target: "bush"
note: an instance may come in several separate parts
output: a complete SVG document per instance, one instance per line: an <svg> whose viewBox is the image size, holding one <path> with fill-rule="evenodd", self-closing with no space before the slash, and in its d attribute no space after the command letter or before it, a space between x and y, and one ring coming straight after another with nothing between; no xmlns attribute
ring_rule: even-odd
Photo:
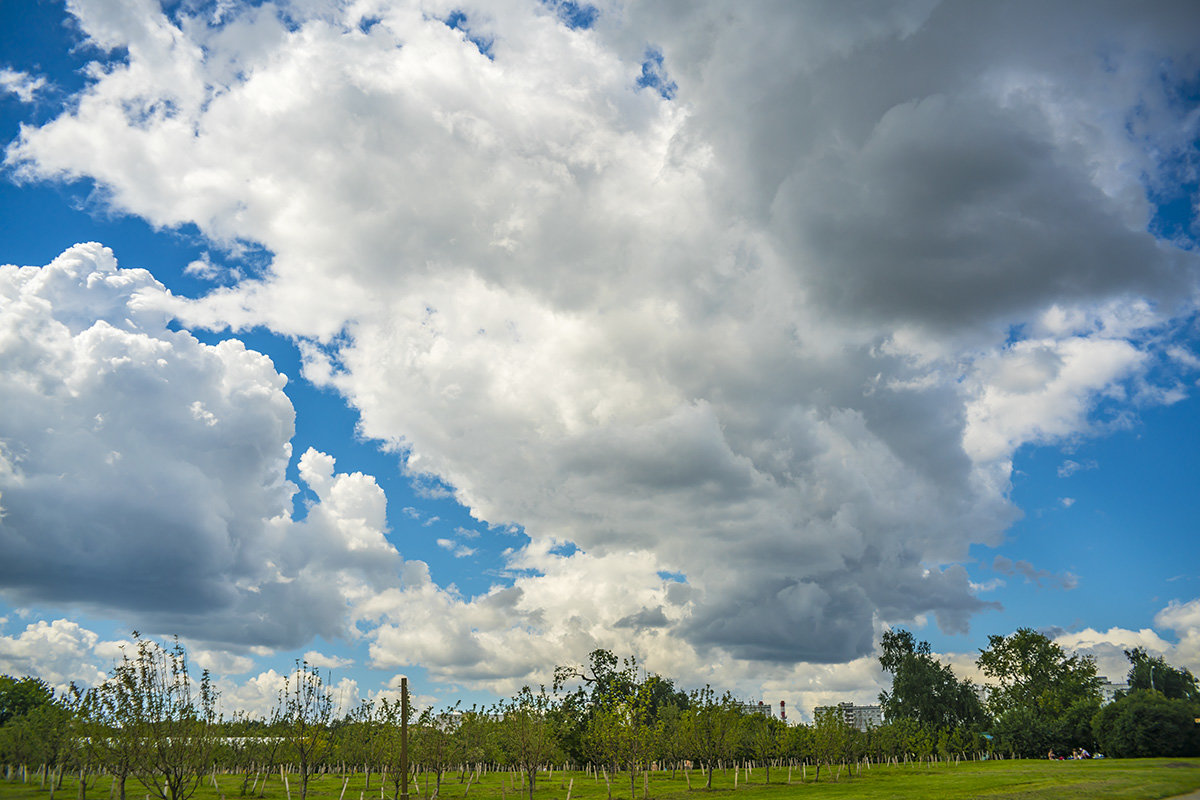
<svg viewBox="0 0 1200 800"><path fill-rule="evenodd" d="M1166 698L1161 692L1145 690L1132 692L1101 709L1093 718L1092 725L1100 752L1112 757L1174 757L1200 755L1200 730L1195 721L1200 714L1200 708L1184 700Z"/></svg>

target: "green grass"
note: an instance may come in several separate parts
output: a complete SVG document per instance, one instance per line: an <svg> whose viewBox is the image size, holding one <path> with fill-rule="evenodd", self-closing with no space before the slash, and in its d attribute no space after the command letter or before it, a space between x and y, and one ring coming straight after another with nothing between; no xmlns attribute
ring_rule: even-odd
<svg viewBox="0 0 1200 800"><path fill-rule="evenodd" d="M799 768L793 769L791 786L787 784L788 769L772 768L770 785L764 782L764 771L758 768L748 781L743 771L735 789L733 771L714 773L713 789L704 790L702 772L692 771L690 791L681 771L673 780L669 772L652 772L649 781L649 800L732 800L791 800L851 798L983 798L990 800L1144 800L1171 797L1200 789L1200 759L1109 759L1094 761L1003 761L926 766L900 765L844 770L836 783L825 767L821 771L821 782L813 783L814 770L809 768L804 782ZM608 800L605 782L580 772L555 772L552 776L541 774L534 800L565 800L569 784L572 800ZM489 774L471 787L467 800L522 800L526 795L517 777ZM221 793L207 781L192 800L239 800L240 781L235 775L218 776ZM28 785L0 780L0 800L46 800L48 793L32 780ZM309 800L338 800L342 787L342 776L328 775L310 781ZM372 776L371 788L367 791L362 774L352 775L343 800L378 800L379 775ZM439 800L464 800L464 786L454 773L444 778ZM628 773L612 778L612 800L631 800ZM288 800L278 774L267 783L263 800ZM108 800L110 784L108 777L88 786L87 800ZM55 800L77 800L76 782L68 777ZM145 800L146 790L132 778L127 785L127 800ZM426 800L423 777L410 786L410 800ZM292 800L299 800L298 781L291 777ZM639 774L635 800L642 799L643 781ZM385 800L391 800L391 783L386 785Z"/></svg>

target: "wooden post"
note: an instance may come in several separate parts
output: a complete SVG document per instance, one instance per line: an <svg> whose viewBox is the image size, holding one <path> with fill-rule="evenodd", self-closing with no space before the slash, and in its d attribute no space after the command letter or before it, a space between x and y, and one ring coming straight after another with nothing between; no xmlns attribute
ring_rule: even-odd
<svg viewBox="0 0 1200 800"><path fill-rule="evenodd" d="M409 776L408 749L408 725L409 703L407 677L401 677L401 711L402 715L401 726L401 758L402 786L400 800L409 800L409 788L408 784Z"/></svg>

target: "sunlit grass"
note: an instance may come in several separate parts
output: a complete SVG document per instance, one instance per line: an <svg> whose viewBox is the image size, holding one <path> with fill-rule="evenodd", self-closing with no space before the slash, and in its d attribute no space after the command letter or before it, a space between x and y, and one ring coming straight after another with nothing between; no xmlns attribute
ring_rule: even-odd
<svg viewBox="0 0 1200 800"><path fill-rule="evenodd" d="M787 767L772 768L768 785L764 769L756 768L748 778L744 769L735 777L734 770L715 771L712 790L704 790L704 776L698 769L690 772L691 789L683 772L655 771L635 779L634 800L678 800L697 800L706 795L719 795L729 800L788 800L819 795L824 798L986 798L990 800L1106 800L1136 800L1171 797L1200 789L1200 759L1099 760L1054 762L1025 760L976 763L855 767L839 769L822 768L819 783L814 783L815 769L793 768L789 785ZM509 773L486 773L468 789L457 772L444 775L439 800L520 800L528 795L519 776ZM534 800L566 800L569 791L571 800L608 800L609 792L603 777L558 771L539 775ZM381 797L379 774L372 775L369 789L362 773L350 775L343 794L344 777L338 773L319 776L309 782L309 800L375 800ZM240 777L217 774L217 789L208 777L193 800L242 800ZM0 800L46 800L48 794L32 776L28 784L0 780ZM277 772L259 786L263 800L288 800L288 794ZM422 775L410 784L410 800L433 800L435 781ZM88 781L86 800L109 800L112 784L108 777ZM629 773L610 776L612 800L630 800ZM78 781L67 776L54 800L78 800ZM127 800L145 800L147 790L131 778L127 784ZM299 800L299 780L290 775L291 800ZM392 800L391 781L383 784L383 800Z"/></svg>

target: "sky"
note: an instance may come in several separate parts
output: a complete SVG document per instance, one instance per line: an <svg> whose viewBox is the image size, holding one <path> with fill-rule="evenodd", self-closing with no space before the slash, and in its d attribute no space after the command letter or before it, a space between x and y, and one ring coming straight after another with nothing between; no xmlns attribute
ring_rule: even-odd
<svg viewBox="0 0 1200 800"><path fill-rule="evenodd" d="M423 704L489 703L605 647L689 688L710 684L808 716L816 703L872 701L888 684L875 659L881 631L906 626L968 678L988 637L1034 627L1119 680L1133 645L1200 672L1200 557L1194 484L1200 471L1200 223L1200 6L1189 2L574 2L570 0L205 2L4 0L0 8L0 672L89 685L103 679L133 633L185 642L194 665L212 670L227 710L268 711L298 658L321 668L344 705L394 692L405 674Z"/></svg>

